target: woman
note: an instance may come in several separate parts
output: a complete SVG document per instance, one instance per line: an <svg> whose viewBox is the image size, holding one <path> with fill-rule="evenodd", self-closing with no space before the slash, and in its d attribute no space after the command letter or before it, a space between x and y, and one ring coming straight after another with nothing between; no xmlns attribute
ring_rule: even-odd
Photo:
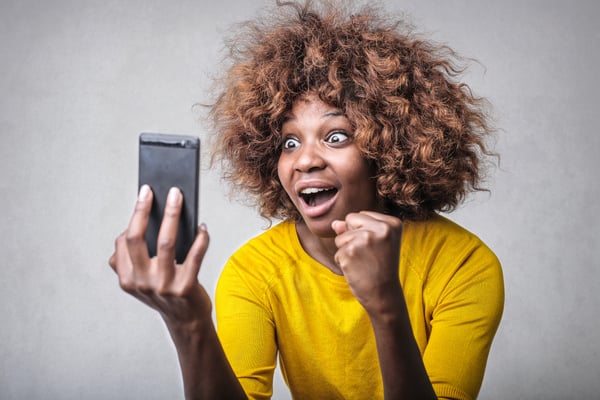
<svg viewBox="0 0 600 400"><path fill-rule="evenodd" d="M293 397L301 399L447 398L468 399L477 397L491 343L500 320L503 304L502 272L497 258L477 237L436 213L454 209L470 190L479 190L489 128L481 101L473 97L467 87L455 81L454 53L409 34L405 25L389 23L368 7L354 14L329 6L283 3L270 18L249 22L231 45L233 62L223 82L223 89L212 109L216 131L215 158L222 160L227 179L254 196L261 216L284 220L244 245L230 258L221 275L215 299L219 336L211 319L212 302L196 278L209 240L203 224L183 266L175 266L173 245L182 199L178 189L171 190L159 238L158 256L149 260L144 239L152 195L148 187L142 187L129 227L118 239L110 264L118 274L122 288L161 313L177 349L187 398L270 398L277 355Z"/></svg>

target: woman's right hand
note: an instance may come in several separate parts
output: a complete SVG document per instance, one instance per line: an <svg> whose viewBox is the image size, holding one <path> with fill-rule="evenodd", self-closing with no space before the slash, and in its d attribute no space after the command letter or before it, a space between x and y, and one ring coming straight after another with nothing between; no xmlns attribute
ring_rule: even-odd
<svg viewBox="0 0 600 400"><path fill-rule="evenodd" d="M133 215L126 231L117 238L114 253L108 262L118 276L120 284L124 290L159 312L165 321L177 350L183 378L185 396L189 399L245 399L246 395L229 364L218 338L211 316L212 306L209 296L203 287L199 284L197 276L209 242L209 236L204 225L200 226L199 232L192 245L183 264L178 265L175 261L175 245L179 218L183 200L181 192L177 189L170 189L157 241L157 256L150 259L145 239L145 232L148 224L153 195L149 187L145 185L141 188Z"/></svg>
<svg viewBox="0 0 600 400"><path fill-rule="evenodd" d="M209 236L205 226L201 226L183 264L175 264L175 247L178 223L182 205L182 195L178 188L172 188L169 193L157 241L157 257L149 258L145 237L153 198L152 190L145 184L140 190L134 212L127 229L116 239L115 250L108 263L117 274L121 288L141 301L159 312L170 329L197 327L205 322L211 322L212 305L209 296L199 282L197 276L209 242Z"/></svg>

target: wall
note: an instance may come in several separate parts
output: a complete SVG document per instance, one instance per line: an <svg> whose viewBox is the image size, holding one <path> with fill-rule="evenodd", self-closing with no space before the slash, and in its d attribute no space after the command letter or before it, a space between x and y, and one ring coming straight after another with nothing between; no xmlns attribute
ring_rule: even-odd
<svg viewBox="0 0 600 400"><path fill-rule="evenodd" d="M211 77L218 71L222 39L233 22L257 15L263 3L229 0L207 3L198 1L31 1L4 0L0 4L0 194L1 223L0 228L0 399L178 398L182 396L178 366L173 347L158 315L121 292L107 263L116 235L124 228L133 206L137 176L137 134L142 131L155 131L206 134L201 111L190 106L208 98ZM497 147L503 161L491 180L492 195L476 195L451 217L478 234L495 250L503 263L506 283L506 305L504 318L492 350L481 399L538 399L593 398L599 390L599 270L600 222L596 208L600 190L595 175L598 170L600 144L595 115L598 108L599 6L596 1L403 1L387 2L390 9L407 11L420 30L477 60L466 79L475 92L491 99L499 128ZM221 266L232 251L266 225L253 211L228 199L216 173L205 169L202 174L201 218L209 227L213 242L199 277L212 293ZM278 379L275 398L290 398Z"/></svg>

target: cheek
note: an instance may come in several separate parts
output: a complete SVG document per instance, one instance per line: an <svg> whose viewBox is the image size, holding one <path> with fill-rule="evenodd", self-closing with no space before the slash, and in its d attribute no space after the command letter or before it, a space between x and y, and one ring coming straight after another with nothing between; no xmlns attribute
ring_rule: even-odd
<svg viewBox="0 0 600 400"><path fill-rule="evenodd" d="M363 158L360 153L357 152L347 159L349 161L345 165L347 169L346 173L351 176L355 184L365 187L372 179L373 173L373 169L369 162Z"/></svg>
<svg viewBox="0 0 600 400"><path fill-rule="evenodd" d="M280 181L285 191L289 194L290 177L290 173L289 162L285 158L280 156L277 166L277 174Z"/></svg>
<svg viewBox="0 0 600 400"><path fill-rule="evenodd" d="M364 206L373 207L374 203L376 203L377 192L376 185L376 181L374 177L374 170L371 164L361 158L353 160L355 167L352 172L348 171L349 176L352 176L351 184L354 189L354 193L356 196L356 200L367 204L361 204Z"/></svg>

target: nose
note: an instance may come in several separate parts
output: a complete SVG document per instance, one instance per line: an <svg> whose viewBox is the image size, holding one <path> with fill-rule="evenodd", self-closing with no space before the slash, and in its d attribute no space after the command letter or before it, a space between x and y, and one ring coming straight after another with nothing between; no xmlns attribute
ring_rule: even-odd
<svg viewBox="0 0 600 400"><path fill-rule="evenodd" d="M323 169L326 165L326 161L322 151L316 143L303 143L300 147L296 153L297 156L295 162L295 169L300 172L311 172L317 170Z"/></svg>

